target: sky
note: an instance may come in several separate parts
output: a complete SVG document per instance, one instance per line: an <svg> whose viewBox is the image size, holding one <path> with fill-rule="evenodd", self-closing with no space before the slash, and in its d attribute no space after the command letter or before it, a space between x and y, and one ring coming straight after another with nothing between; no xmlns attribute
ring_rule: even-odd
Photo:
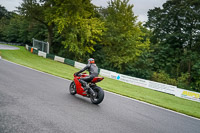
<svg viewBox="0 0 200 133"><path fill-rule="evenodd" d="M163 4L167 1L165 0L129 0L129 3L134 5L134 6L133 10L135 15L138 16L138 21L143 21L141 22L147 21L148 17L147 18L147 13L149 9L154 9L156 7L162 7L162 3ZM12 11L17 9L15 7L19 6L22 1L23 0L0 0L0 5L4 6L8 11ZM92 3L97 6L107 7L108 5L108 1L111 1L109 0L92 0Z"/></svg>

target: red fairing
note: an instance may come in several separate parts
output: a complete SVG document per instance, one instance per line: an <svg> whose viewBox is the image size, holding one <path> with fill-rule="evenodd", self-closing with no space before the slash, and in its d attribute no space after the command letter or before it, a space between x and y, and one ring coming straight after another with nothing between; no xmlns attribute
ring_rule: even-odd
<svg viewBox="0 0 200 133"><path fill-rule="evenodd" d="M92 103L98 105L96 104L100 104L103 101L104 97L104 92L102 88L96 85L96 83L101 81L105 78L101 77L97 77L93 78L94 79L90 82L85 85L87 85L85 89L83 88L81 83L80 82L80 78L82 78L88 76L86 73L81 73L79 74L75 73L74 76L74 81L72 81L69 87L70 94L73 95L78 94L88 98L90 98L90 99Z"/></svg>
<svg viewBox="0 0 200 133"><path fill-rule="evenodd" d="M84 89L79 81L79 79L84 77L89 76L85 73L84 73L82 74L80 75L82 76L78 76L74 75L74 80L76 87L77 94L79 94L84 96L88 95L86 94L85 93ZM101 77L96 77L90 82L92 83L96 83L101 81L105 78Z"/></svg>
<svg viewBox="0 0 200 133"><path fill-rule="evenodd" d="M85 92L84 89L81 84L77 78L74 78L74 80L76 87L77 94L83 95L86 96L86 94L82 94Z"/></svg>
<svg viewBox="0 0 200 133"><path fill-rule="evenodd" d="M89 75L83 74L80 76L78 76L74 75L74 80L76 87L77 94L79 94L85 96L88 94L84 93L85 92L84 89L78 79L80 79L80 78L88 76Z"/></svg>
<svg viewBox="0 0 200 133"><path fill-rule="evenodd" d="M96 83L101 81L105 78L101 77L96 77L90 82L95 83Z"/></svg>

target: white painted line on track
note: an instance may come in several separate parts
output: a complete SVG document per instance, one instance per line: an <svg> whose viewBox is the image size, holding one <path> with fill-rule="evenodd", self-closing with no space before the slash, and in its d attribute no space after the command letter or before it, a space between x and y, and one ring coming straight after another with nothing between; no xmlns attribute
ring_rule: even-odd
<svg viewBox="0 0 200 133"><path fill-rule="evenodd" d="M185 114L181 113L168 109L154 105L143 101L141 101L131 98L118 94L104 90L105 91L108 93L122 97L127 99L142 103L147 105L151 105L150 106L158 108L164 110L177 114L187 117L197 120L199 120L200 122L200 119L198 118L193 117ZM39 73L47 74L47 75L55 77L61 79L68 81L73 81L71 80L70 80L60 77L47 73L34 69L29 67L18 64L4 59L1 60L3 60L10 63L23 67L30 69L34 71L41 72Z"/></svg>
<svg viewBox="0 0 200 133"><path fill-rule="evenodd" d="M58 76L57 76L44 72L38 70L25 66L24 66L20 64L15 63L4 59L1 60L3 60L10 63L23 67L30 69L34 71L38 72L49 75L50 76L51 76L61 79L69 81L72 81Z"/></svg>

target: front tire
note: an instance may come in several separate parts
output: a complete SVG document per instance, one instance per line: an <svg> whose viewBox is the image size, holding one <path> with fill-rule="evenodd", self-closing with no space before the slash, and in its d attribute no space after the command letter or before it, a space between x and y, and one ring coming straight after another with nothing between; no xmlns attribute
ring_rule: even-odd
<svg viewBox="0 0 200 133"><path fill-rule="evenodd" d="M104 91L102 90L103 89L97 86L96 85L93 89L93 91L94 91L96 96L90 96L91 102L94 104L99 104L103 101L104 97Z"/></svg>
<svg viewBox="0 0 200 133"><path fill-rule="evenodd" d="M76 86L74 81L72 81L69 87L69 90L71 95L75 95L76 93Z"/></svg>

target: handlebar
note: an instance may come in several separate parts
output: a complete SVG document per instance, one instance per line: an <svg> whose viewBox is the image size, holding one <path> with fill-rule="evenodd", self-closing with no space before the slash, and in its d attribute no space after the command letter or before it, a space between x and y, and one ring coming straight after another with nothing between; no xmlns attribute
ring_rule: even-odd
<svg viewBox="0 0 200 133"><path fill-rule="evenodd" d="M73 74L76 76L77 76L81 77L79 76L86 75L88 73L80 73L77 75L76 74L76 73Z"/></svg>

